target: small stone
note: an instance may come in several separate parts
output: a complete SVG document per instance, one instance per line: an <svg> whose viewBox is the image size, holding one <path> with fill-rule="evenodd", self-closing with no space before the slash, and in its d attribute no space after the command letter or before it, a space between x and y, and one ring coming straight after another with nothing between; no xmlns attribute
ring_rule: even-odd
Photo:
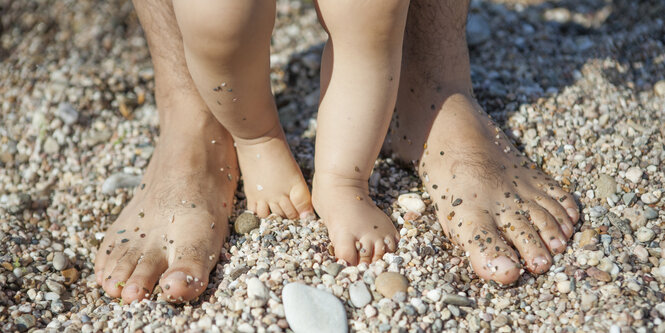
<svg viewBox="0 0 665 333"><path fill-rule="evenodd" d="M442 296L442 301L447 304L455 305L460 306L471 306L475 303L474 302L473 300L467 297L461 296L460 295L444 293Z"/></svg>
<svg viewBox="0 0 665 333"><path fill-rule="evenodd" d="M637 258L640 262L645 263L648 261L649 254L647 250L641 245L636 245L634 249L633 248L633 253Z"/></svg>
<svg viewBox="0 0 665 333"><path fill-rule="evenodd" d="M370 305L367 305L364 309L364 313L367 318L370 318L375 316L376 314L377 316L377 309Z"/></svg>
<svg viewBox="0 0 665 333"><path fill-rule="evenodd" d="M659 214L657 210L651 207L647 206L646 205L644 215L647 220L652 220L658 218Z"/></svg>
<svg viewBox="0 0 665 333"><path fill-rule="evenodd" d="M33 315L29 314L23 314L25 315L18 316L14 321L15 324L20 331L26 331L35 326L36 324L36 319Z"/></svg>
<svg viewBox="0 0 665 333"><path fill-rule="evenodd" d="M376 290L384 296L384 297L391 298L398 292L402 292L406 293L408 285L408 280L402 275L398 273L394 272L382 272L375 280Z"/></svg>
<svg viewBox="0 0 665 333"><path fill-rule="evenodd" d="M610 176L605 174L600 174L599 179L595 181L596 189L596 193L599 198L605 199L611 196L616 193L617 183L614 178Z"/></svg>
<svg viewBox="0 0 665 333"><path fill-rule="evenodd" d="M77 281L79 277L79 273L77 269L73 267L72 268L66 269L61 272L62 275L65 279L64 284L68 286Z"/></svg>
<svg viewBox="0 0 665 333"><path fill-rule="evenodd" d="M68 263L68 258L61 252L55 252L53 256L52 264L54 269L61 271L67 267Z"/></svg>
<svg viewBox="0 0 665 333"><path fill-rule="evenodd" d="M287 321L291 329L295 333L324 332L337 332L344 333L348 332L346 310L340 301L336 297L329 293L300 283L289 283L283 289L282 296L285 315Z"/></svg>
<svg viewBox="0 0 665 333"><path fill-rule="evenodd" d="M56 110L56 114L66 125L71 125L77 122L79 117L79 113L70 103L66 102L61 102Z"/></svg>
<svg viewBox="0 0 665 333"><path fill-rule="evenodd" d="M662 97L663 96L665 96L665 80L661 80L657 82L656 82L654 86L654 90L655 94Z"/></svg>
<svg viewBox="0 0 665 333"><path fill-rule="evenodd" d="M635 233L636 239L641 242L648 242L654 239L655 235L655 233L652 229L645 227L640 227Z"/></svg>
<svg viewBox="0 0 665 333"><path fill-rule="evenodd" d="M472 13L468 15L466 31L467 35L467 43L471 46L475 46L480 44L486 41L490 38L491 34L491 28L487 22L486 18L481 15Z"/></svg>
<svg viewBox="0 0 665 333"><path fill-rule="evenodd" d="M107 194L113 194L116 189L127 188L132 188L137 186L140 184L142 177L137 175L133 175L124 173L115 173L109 177L105 180L102 186L102 193Z"/></svg>
<svg viewBox="0 0 665 333"><path fill-rule="evenodd" d="M239 234L246 234L259 227L260 225L260 219L251 212L244 212L237 217L234 223L234 230Z"/></svg>
<svg viewBox="0 0 665 333"><path fill-rule="evenodd" d="M434 289L429 291L428 291L426 295L428 299L432 301L433 302L438 302L440 299L442 294L440 290L438 289Z"/></svg>
<svg viewBox="0 0 665 333"><path fill-rule="evenodd" d="M659 198L651 192L648 192L642 195L641 195L640 199L643 203L648 204L653 204L659 201Z"/></svg>
<svg viewBox="0 0 665 333"><path fill-rule="evenodd" d="M598 298L595 294L589 293L583 293L581 296L581 310L585 311L589 311L590 309L594 308L597 302Z"/></svg>
<svg viewBox="0 0 665 333"><path fill-rule="evenodd" d="M336 277L343 268L344 266L333 262L325 266L324 266L323 270L327 273L334 277Z"/></svg>
<svg viewBox="0 0 665 333"><path fill-rule="evenodd" d="M641 179L643 172L641 168L637 167L632 167L627 170L624 177L634 183L638 183Z"/></svg>
<svg viewBox="0 0 665 333"><path fill-rule="evenodd" d="M623 194L622 199L622 200L626 206L629 206L633 204L636 200L636 194L632 192L630 192Z"/></svg>
<svg viewBox="0 0 665 333"><path fill-rule="evenodd" d="M247 282L247 292L248 298L262 301L263 304L257 306L263 306L267 301L269 297L269 291L267 287L256 277L251 277Z"/></svg>
<svg viewBox="0 0 665 333"><path fill-rule="evenodd" d="M606 282L610 282L612 279L609 273L603 271L595 267L589 267L586 271L587 275L597 280Z"/></svg>
<svg viewBox="0 0 665 333"><path fill-rule="evenodd" d="M594 229L587 229L583 231L582 230L580 237L579 244L580 248L584 248L588 246L595 246L598 242L598 234L596 230Z"/></svg>
<svg viewBox="0 0 665 333"><path fill-rule="evenodd" d="M52 280L48 280L45 282L47 287L50 291L57 293L59 295L63 294L65 290L65 287L61 284Z"/></svg>
<svg viewBox="0 0 665 333"><path fill-rule="evenodd" d="M54 154L59 152L60 148L60 147L56 140L51 137L48 137L44 143L43 147L45 152L49 154Z"/></svg>
<svg viewBox="0 0 665 333"><path fill-rule="evenodd" d="M421 214L425 211L426 207L425 203L423 201L419 195L415 193L408 193L398 196L398 205L407 212L412 211Z"/></svg>
<svg viewBox="0 0 665 333"><path fill-rule="evenodd" d="M232 279L230 280L235 280L243 274L247 273L250 269L249 267L245 266L241 266L234 269L230 272L229 277Z"/></svg>
<svg viewBox="0 0 665 333"><path fill-rule="evenodd" d="M349 297L353 305L357 308L361 308L370 303L372 299L371 295L365 283L361 281L357 281L349 286Z"/></svg>

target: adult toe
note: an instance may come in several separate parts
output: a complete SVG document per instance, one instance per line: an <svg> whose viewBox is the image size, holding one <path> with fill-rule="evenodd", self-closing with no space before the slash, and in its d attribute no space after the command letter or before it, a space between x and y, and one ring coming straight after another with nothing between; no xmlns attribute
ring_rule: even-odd
<svg viewBox="0 0 665 333"><path fill-rule="evenodd" d="M554 186L550 186L547 191L549 195L560 203L565 209L567 214L570 218L573 224L577 223L580 217L579 207L571 194L558 187Z"/></svg>
<svg viewBox="0 0 665 333"><path fill-rule="evenodd" d="M127 249L123 254L118 257L109 258L109 264L116 263L111 270L107 269L105 271L106 276L103 282L103 288L109 296L116 298L121 296L121 294L123 287L133 271L141 254L138 248L131 247ZM107 264L107 268L111 266Z"/></svg>
<svg viewBox="0 0 665 333"><path fill-rule="evenodd" d="M574 232L574 224L571 219L566 210L558 201L548 196L536 196L534 201L549 212L557 222L566 238L569 239L571 238Z"/></svg>
<svg viewBox="0 0 665 333"><path fill-rule="evenodd" d="M146 252L138 262L132 274L127 280L121 294L122 298L125 303L130 303L135 300L139 300L146 298L148 298L160 276L167 267L167 263L161 251L155 251Z"/></svg>
<svg viewBox="0 0 665 333"><path fill-rule="evenodd" d="M536 227L543 242L553 254L565 252L567 238L561 229L560 225L550 213L541 206L535 203L528 203L526 206L528 210L530 219Z"/></svg>
<svg viewBox="0 0 665 333"><path fill-rule="evenodd" d="M551 267L552 259L547 247L543 243L539 235L524 215L507 213L501 216L504 233L506 237L518 251L520 255L524 260L526 264L526 268L530 271L537 274L541 274L547 271Z"/></svg>

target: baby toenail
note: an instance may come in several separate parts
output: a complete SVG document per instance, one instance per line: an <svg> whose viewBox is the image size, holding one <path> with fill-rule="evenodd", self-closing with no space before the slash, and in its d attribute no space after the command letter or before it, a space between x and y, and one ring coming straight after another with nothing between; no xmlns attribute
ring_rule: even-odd
<svg viewBox="0 0 665 333"><path fill-rule="evenodd" d="M310 221L316 219L316 215L312 212L311 211L307 211L300 214L300 218L301 220Z"/></svg>
<svg viewBox="0 0 665 333"><path fill-rule="evenodd" d="M559 250L563 245L563 244L560 240L555 238L556 239L551 240L550 243L550 248L553 250Z"/></svg>

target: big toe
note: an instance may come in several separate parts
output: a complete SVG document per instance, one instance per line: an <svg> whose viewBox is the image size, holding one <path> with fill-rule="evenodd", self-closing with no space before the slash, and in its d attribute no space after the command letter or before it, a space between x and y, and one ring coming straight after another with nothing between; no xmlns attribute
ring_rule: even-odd
<svg viewBox="0 0 665 333"><path fill-rule="evenodd" d="M203 271L195 269L193 271L192 267L181 266L179 267L170 269L165 273L160 281L160 285L167 300L177 303L188 301L197 297L206 289L208 282L208 273L203 273Z"/></svg>
<svg viewBox="0 0 665 333"><path fill-rule="evenodd" d="M354 265L358 264L359 258L358 253L358 249L356 249L355 242L353 238L347 238L342 241L338 242L333 241L334 247L334 254L336 258L344 260L347 264Z"/></svg>

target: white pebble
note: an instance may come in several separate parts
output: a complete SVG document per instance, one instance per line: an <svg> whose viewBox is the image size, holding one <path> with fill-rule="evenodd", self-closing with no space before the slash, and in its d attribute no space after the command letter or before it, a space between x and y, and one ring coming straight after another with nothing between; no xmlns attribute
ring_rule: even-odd
<svg viewBox="0 0 665 333"><path fill-rule="evenodd" d="M426 207L425 204L419 195L415 193L406 193L408 194L403 194L398 197L398 205L406 211L412 211L421 214L425 211Z"/></svg>

